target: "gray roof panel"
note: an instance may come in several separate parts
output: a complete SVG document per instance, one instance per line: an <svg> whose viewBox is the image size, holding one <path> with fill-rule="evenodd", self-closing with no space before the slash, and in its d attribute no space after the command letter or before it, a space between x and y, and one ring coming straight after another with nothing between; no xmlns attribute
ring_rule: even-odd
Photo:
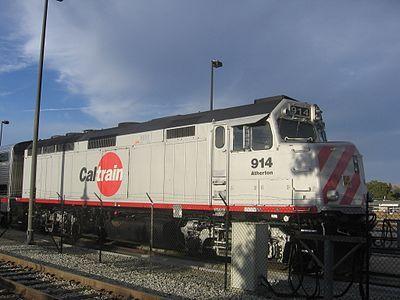
<svg viewBox="0 0 400 300"><path fill-rule="evenodd" d="M261 114L266 114L272 112L275 107L284 99L297 100L283 95L268 97L254 100L253 104L244 105L233 107L183 115L178 115L159 118L144 122L128 122L120 123L120 126L111 128L96 130L92 130L88 132L76 134L69 136L56 137L52 139L41 140L38 146L44 146L87 140L97 138L122 135L149 131L198 124L206 123L214 121L219 121Z"/></svg>

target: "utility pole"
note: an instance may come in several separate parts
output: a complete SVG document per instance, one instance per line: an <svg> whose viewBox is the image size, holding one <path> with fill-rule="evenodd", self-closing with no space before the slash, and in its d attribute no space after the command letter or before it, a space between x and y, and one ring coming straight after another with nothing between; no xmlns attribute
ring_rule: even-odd
<svg viewBox="0 0 400 300"><path fill-rule="evenodd" d="M42 85L42 81L44 58L45 42L46 30L47 18L48 4L49 0L45 0L44 7L42 26L41 39L38 76L37 87L37 92L34 122L33 136L32 151L31 174L30 181L30 191L28 211L28 218L27 239L26 244L33 244L33 209L34 203L36 199L36 182L37 160L37 149L39 129L40 109L41 99ZM62 2L64 0L57 0L58 2Z"/></svg>

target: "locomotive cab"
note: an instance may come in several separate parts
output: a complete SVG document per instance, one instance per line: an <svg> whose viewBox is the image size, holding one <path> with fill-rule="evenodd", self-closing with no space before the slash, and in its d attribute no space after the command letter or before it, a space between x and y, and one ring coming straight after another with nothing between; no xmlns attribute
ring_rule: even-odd
<svg viewBox="0 0 400 300"><path fill-rule="evenodd" d="M345 142L328 142L325 131L325 125L322 118L322 112L317 105L313 105L288 99L283 99L270 114L258 117L256 122L237 124L231 125L231 135L229 167L229 197L231 205L257 205L248 210L258 210L270 212L272 217L280 218L286 214L299 212L322 213L333 212L362 213L366 192L366 187L361 155L353 144Z"/></svg>
<svg viewBox="0 0 400 300"><path fill-rule="evenodd" d="M367 192L361 155L352 143L337 141L327 141L325 130L325 125L322 118L322 112L317 105L311 105L304 103L287 102L281 110L281 114L275 113L275 121L280 139L281 147L292 154L290 158L292 165L290 169L293 180L293 204L301 206L305 202L311 204L319 212L334 211L350 213L363 213L364 200Z"/></svg>

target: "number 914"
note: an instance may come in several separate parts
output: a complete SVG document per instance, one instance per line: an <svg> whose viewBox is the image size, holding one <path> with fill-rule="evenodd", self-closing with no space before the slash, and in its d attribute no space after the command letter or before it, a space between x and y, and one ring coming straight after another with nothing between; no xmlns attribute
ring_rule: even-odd
<svg viewBox="0 0 400 300"><path fill-rule="evenodd" d="M262 158L261 159L253 158L251 161L251 166L252 168L256 168L260 167L263 168L267 167L271 168L273 164L271 156L266 159Z"/></svg>

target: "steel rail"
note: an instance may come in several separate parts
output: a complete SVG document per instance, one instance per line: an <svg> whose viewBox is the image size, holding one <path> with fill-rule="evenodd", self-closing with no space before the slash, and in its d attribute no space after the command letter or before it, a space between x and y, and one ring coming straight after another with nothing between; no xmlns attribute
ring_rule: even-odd
<svg viewBox="0 0 400 300"><path fill-rule="evenodd" d="M0 285L5 287L7 290L11 291L19 296L24 298L25 299L46 300L50 300L61 299L61 298L50 295L44 292L22 284L14 280L11 280L6 278L0 277Z"/></svg>
<svg viewBox="0 0 400 300"><path fill-rule="evenodd" d="M106 282L100 280L77 274L46 265L37 263L27 259L10 255L0 251L0 261L10 262L22 267L28 268L35 271L42 273L50 274L60 279L70 281L74 281L98 291L104 292L105 291L113 294L114 295L126 298L130 298L144 300L158 300L165 299L163 297L138 290L119 285ZM10 282L9 286L24 292L24 288L29 295L34 295L35 292L33 288L30 288L20 284ZM43 295L39 297L39 294L27 299L60 299L56 297L47 295ZM6 278L5 283L8 282Z"/></svg>

